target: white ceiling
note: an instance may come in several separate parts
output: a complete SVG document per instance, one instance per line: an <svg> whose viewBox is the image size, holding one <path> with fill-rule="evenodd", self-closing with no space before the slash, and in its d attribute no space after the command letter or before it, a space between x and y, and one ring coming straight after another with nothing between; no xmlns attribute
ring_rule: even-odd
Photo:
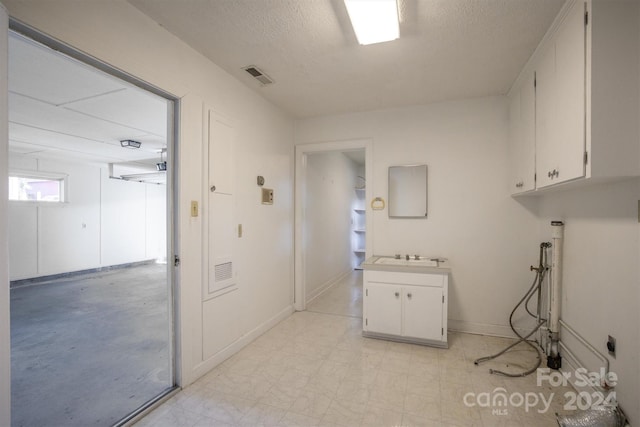
<svg viewBox="0 0 640 427"><path fill-rule="evenodd" d="M401 38L395 41L365 46L357 44L342 0L128 0L133 5L234 76L294 116L300 118L357 111L363 111L506 93L561 8L565 0L399 0ZM262 87L241 68L254 64L274 80L274 84Z"/></svg>
<svg viewBox="0 0 640 427"><path fill-rule="evenodd" d="M9 148L12 152L28 156L103 163L123 163L132 162L152 166L160 160L160 150L166 148L167 116L167 101L16 34L11 33L9 41ZM119 146L122 139L133 139L143 143L140 149L127 149Z"/></svg>

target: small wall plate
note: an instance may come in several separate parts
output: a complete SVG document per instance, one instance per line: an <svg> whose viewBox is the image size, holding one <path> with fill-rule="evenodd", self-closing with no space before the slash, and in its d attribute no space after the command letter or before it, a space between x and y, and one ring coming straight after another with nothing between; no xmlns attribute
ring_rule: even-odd
<svg viewBox="0 0 640 427"><path fill-rule="evenodd" d="M274 193L272 189L264 188L262 188L262 196L261 198L262 204L271 205L273 204L274 197Z"/></svg>

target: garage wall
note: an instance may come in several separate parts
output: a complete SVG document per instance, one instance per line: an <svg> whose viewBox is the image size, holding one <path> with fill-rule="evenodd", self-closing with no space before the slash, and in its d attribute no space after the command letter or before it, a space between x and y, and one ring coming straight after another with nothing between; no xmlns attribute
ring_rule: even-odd
<svg viewBox="0 0 640 427"><path fill-rule="evenodd" d="M9 255L11 280L16 280L155 259L166 255L165 197L166 187L155 185L109 179L107 167L10 155L10 169L34 170L68 175L68 203L56 204L17 202L9 202Z"/></svg>

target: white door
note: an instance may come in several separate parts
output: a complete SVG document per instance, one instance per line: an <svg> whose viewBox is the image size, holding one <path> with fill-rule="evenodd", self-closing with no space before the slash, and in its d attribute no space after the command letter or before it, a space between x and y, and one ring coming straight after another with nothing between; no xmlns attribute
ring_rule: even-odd
<svg viewBox="0 0 640 427"><path fill-rule="evenodd" d="M8 221L7 215L8 183L8 98L7 90L8 82L8 16L4 7L0 2L0 184L0 313L0 426L7 426L11 424L10 407L10 334L8 252L8 237L6 233Z"/></svg>
<svg viewBox="0 0 640 427"><path fill-rule="evenodd" d="M404 314L403 319L403 336L407 337L441 341L443 334L442 326L443 294L442 288L436 287L410 286L404 286L403 291Z"/></svg>
<svg viewBox="0 0 640 427"><path fill-rule="evenodd" d="M208 284L205 290L205 298L215 295L218 291L235 285L234 245L234 188L235 160L234 153L235 131L233 126L213 112L209 110L208 151L208 183L209 187L208 200Z"/></svg>
<svg viewBox="0 0 640 427"><path fill-rule="evenodd" d="M401 335L402 329L402 324L401 319L402 313L401 294L402 290L400 286L388 284L374 283L367 283L365 291L364 301L365 313L365 320L364 331L395 335Z"/></svg>

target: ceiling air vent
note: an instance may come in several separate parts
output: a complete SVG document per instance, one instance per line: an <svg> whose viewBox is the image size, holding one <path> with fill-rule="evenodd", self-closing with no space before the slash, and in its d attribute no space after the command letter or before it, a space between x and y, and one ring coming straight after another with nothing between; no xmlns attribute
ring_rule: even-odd
<svg viewBox="0 0 640 427"><path fill-rule="evenodd" d="M264 86L264 85L268 85L273 83L273 80L256 67L254 66L248 66L242 69L244 69L244 70L256 79Z"/></svg>

